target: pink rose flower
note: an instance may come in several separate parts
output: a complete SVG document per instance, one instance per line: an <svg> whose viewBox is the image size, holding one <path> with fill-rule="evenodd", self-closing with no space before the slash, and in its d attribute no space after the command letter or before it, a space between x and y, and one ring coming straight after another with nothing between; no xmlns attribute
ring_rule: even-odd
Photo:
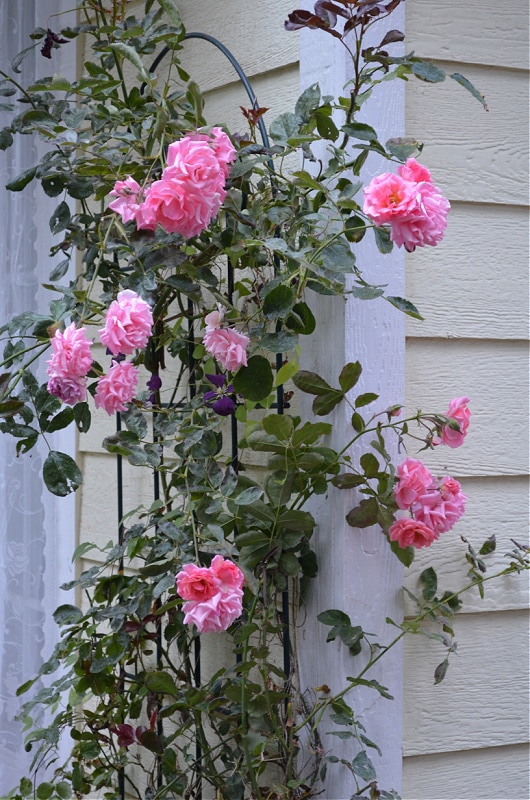
<svg viewBox="0 0 530 800"><path fill-rule="evenodd" d="M396 217L391 223L391 239L399 246L404 246L407 251L412 252L416 246L437 245L443 238L447 225L447 215L450 209L450 204L443 196L438 188L428 181L416 185L417 195L417 209L409 215Z"/></svg>
<svg viewBox="0 0 530 800"><path fill-rule="evenodd" d="M217 632L226 630L242 614L242 591L234 589L230 592L218 593L205 602L188 601L183 604L184 618L184 624L195 624L200 633Z"/></svg>
<svg viewBox="0 0 530 800"><path fill-rule="evenodd" d="M399 218L406 219L416 212L418 203L416 185L398 175L387 172L373 178L369 185L364 190L365 199L363 207L363 211L373 220L376 225L393 224Z"/></svg>
<svg viewBox="0 0 530 800"><path fill-rule="evenodd" d="M396 541L401 548L405 548L412 545L416 548L428 546L438 538L438 534L426 524L420 521L409 518L403 518L393 523L389 530L389 537L391 541Z"/></svg>
<svg viewBox="0 0 530 800"><path fill-rule="evenodd" d="M53 377L48 381L47 388L48 392L53 395L58 397L64 403L72 406L79 402L86 400L86 378Z"/></svg>
<svg viewBox="0 0 530 800"><path fill-rule="evenodd" d="M140 185L130 175L125 180L116 182L113 189L109 194L117 199L108 204L110 209L120 214L124 223L134 220L139 207L143 198L143 194Z"/></svg>
<svg viewBox="0 0 530 800"><path fill-rule="evenodd" d="M465 510L466 496L462 493L459 481L447 475L440 482L439 487L435 486L421 496L412 504L411 508L414 518L430 527L438 534L449 531L461 517Z"/></svg>
<svg viewBox="0 0 530 800"><path fill-rule="evenodd" d="M135 216L138 228L154 230L158 224L170 233L179 233L185 238L196 236L209 225L210 221L216 216L226 196L225 183L229 170L229 164L235 157L235 151L226 135L218 128L213 131L213 138L205 134L190 134L169 145L166 166L159 181L155 181L146 191L145 199L138 209Z"/></svg>
<svg viewBox="0 0 530 800"><path fill-rule="evenodd" d="M447 217L450 207L449 203L432 181L429 170L421 165L414 158L409 158L406 163L398 168L398 174L384 173L374 178L364 190L365 198L363 210L378 226L388 224L391 228L390 238L399 246L403 246L409 251L413 251L416 246L437 245L443 237L447 224Z"/></svg>
<svg viewBox="0 0 530 800"><path fill-rule="evenodd" d="M232 372L247 364L247 358L246 349L250 340L247 336L238 332L232 328L223 329L219 328L209 331L207 330L203 338L203 342L208 352L215 357L215 358L223 368Z"/></svg>
<svg viewBox="0 0 530 800"><path fill-rule="evenodd" d="M466 404L471 400L467 397L459 397L451 400L447 414L447 416L454 420L458 423L460 430L456 430L448 425L443 426L441 436L442 443L447 445L452 448L459 447L463 442L469 426L470 412Z"/></svg>
<svg viewBox="0 0 530 800"><path fill-rule="evenodd" d="M208 333L220 328L222 322L224 317L224 312L221 306L218 304L218 308L205 316L204 320L206 324L206 332Z"/></svg>
<svg viewBox="0 0 530 800"><path fill-rule="evenodd" d="M398 482L394 489L394 493L397 504L400 509L408 509L435 484L434 479L430 471L421 461L411 458L406 458L398 467Z"/></svg>
<svg viewBox="0 0 530 800"><path fill-rule="evenodd" d="M137 349L141 349L145 347L151 335L153 323L153 317L149 305L136 293L130 290L123 290L118 295L116 300L112 302L106 314L105 327L99 330L101 341L110 351L114 355L123 354L127 355L131 354Z"/></svg>
<svg viewBox="0 0 530 800"><path fill-rule="evenodd" d="M189 563L184 565L181 571L177 574L176 579L177 593L185 600L189 600L197 602L202 602L209 599L219 592L219 583L211 569Z"/></svg>
<svg viewBox="0 0 530 800"><path fill-rule="evenodd" d="M92 366L92 358L90 350L92 342L87 340L85 327L78 329L73 321L63 332L57 330L51 342L52 356L47 362L47 372L50 377L71 380L85 377Z"/></svg>
<svg viewBox="0 0 530 800"><path fill-rule="evenodd" d="M213 574L218 581L221 591L230 591L233 589L241 589L244 582L244 576L242 571L236 564L229 560L225 560L222 556L216 555L212 561L210 569Z"/></svg>
<svg viewBox="0 0 530 800"><path fill-rule="evenodd" d="M118 363L114 363L107 374L99 379L95 396L95 404L97 408L102 408L110 415L118 411L127 411L127 405L134 397L138 382L138 377L139 371L132 363L125 361Z"/></svg>
<svg viewBox="0 0 530 800"><path fill-rule="evenodd" d="M397 173L406 180L414 183L427 182L433 183L432 182L430 171L424 166L419 164L415 158L409 157L405 164L398 167Z"/></svg>

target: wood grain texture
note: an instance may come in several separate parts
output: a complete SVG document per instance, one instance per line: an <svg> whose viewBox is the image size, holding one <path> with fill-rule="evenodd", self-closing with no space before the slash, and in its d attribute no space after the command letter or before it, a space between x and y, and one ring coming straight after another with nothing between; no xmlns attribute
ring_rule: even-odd
<svg viewBox="0 0 530 800"><path fill-rule="evenodd" d="M495 203L526 205L528 201L528 143L527 76L524 72L440 62L440 66L448 72L462 72L486 97L490 113L485 112L480 103L453 80L433 85L411 80L407 83L406 102L407 135L417 137L426 144L421 160L433 171L433 178L451 200L465 200L480 203Z"/></svg>
<svg viewBox="0 0 530 800"><path fill-rule="evenodd" d="M528 3L524 0L515 0L508 4L500 3L495 0L471 0L457 4L452 0L417 0L406 4L406 27L408 47L423 57L441 60L493 65L525 69L528 65Z"/></svg>
<svg viewBox="0 0 530 800"><path fill-rule="evenodd" d="M444 534L432 546L417 551L413 566L406 571L405 584L413 593L418 594L417 576L432 564L438 576L439 596L446 590L452 591L462 588L468 583L467 572L470 566L464 558L468 547L460 540L463 535L477 551L488 537L495 533L497 544L496 552L484 560L487 565L486 578L506 568L511 560L504 555L514 549L512 538L522 544L528 544L528 525L529 489L527 477L503 477L499 478L467 478L462 481L462 488L467 497L466 513L452 531ZM482 600L476 588L463 595L463 613L524 609L528 607L530 574L526 572L498 578L484 584L485 596ZM405 597L405 613L413 616L417 613L415 604Z"/></svg>
<svg viewBox="0 0 530 800"><path fill-rule="evenodd" d="M444 340L408 340L407 355L407 411L414 413L418 407L425 412L446 412L450 398L466 395L470 398L471 422L464 445L456 449L443 446L422 454L422 460L440 475L450 473L456 477L463 476L526 475L528 471L528 348L525 342L465 340ZM491 502L502 502L493 496Z"/></svg>
<svg viewBox="0 0 530 800"><path fill-rule="evenodd" d="M528 745L513 745L496 747L452 753L408 757L404 759L403 800L528 800L530 793L528 765Z"/></svg>
<svg viewBox="0 0 530 800"><path fill-rule="evenodd" d="M448 221L448 227L445 239L435 248L419 248L407 257L407 298L414 302L424 317L424 322L407 320L407 334L411 337L430 337L504 339L526 339L529 329L528 276L529 252L528 209L524 207L453 202Z"/></svg>
<svg viewBox="0 0 530 800"><path fill-rule="evenodd" d="M405 692L404 755L445 752L528 742L529 727L528 710L528 680L527 676L529 643L528 614L522 610L491 614L463 615L457 621L455 631L459 654L452 657L445 680L437 686L433 685L434 668L445 658L445 648L423 636L410 636L405 638Z"/></svg>

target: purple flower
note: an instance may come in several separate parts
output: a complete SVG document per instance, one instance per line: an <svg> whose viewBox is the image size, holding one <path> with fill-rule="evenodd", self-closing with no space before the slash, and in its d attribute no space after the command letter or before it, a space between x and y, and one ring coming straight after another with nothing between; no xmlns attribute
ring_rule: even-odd
<svg viewBox="0 0 530 800"><path fill-rule="evenodd" d="M234 389L232 384L226 384L226 375L211 375L207 374L206 377L216 388L216 390L210 390L204 393L204 401L206 405L218 414L222 416L229 416L235 411L237 404L235 400Z"/></svg>

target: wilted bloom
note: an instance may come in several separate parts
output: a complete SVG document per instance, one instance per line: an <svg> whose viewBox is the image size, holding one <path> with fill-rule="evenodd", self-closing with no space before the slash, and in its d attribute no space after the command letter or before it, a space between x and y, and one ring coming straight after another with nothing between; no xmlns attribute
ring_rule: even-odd
<svg viewBox="0 0 530 800"><path fill-rule="evenodd" d="M452 448L459 447L463 442L469 426L470 412L467 404L470 400L467 396L451 399L448 411L446 415L450 418L458 423L459 431L449 425L443 426L441 436L442 443Z"/></svg>
<svg viewBox="0 0 530 800"><path fill-rule="evenodd" d="M378 226L388 224L391 228L390 238L399 246L404 246L406 250L413 251L416 246L435 245L441 241L445 232L450 204L431 180L430 172L413 158L409 158L406 163L398 168L397 174L387 173L375 177L364 190L365 198L363 210Z"/></svg>
<svg viewBox="0 0 530 800"><path fill-rule="evenodd" d="M124 354L131 354L137 349L145 348L151 335L153 323L153 317L149 304L140 297L136 292L127 289L120 292L116 300L111 303L105 317L105 327L99 330L101 341L110 351L113 355Z"/></svg>
<svg viewBox="0 0 530 800"><path fill-rule="evenodd" d="M138 382L138 369L130 362L126 362L114 363L107 374L99 379L97 386L95 397L95 404L97 408L102 408L110 415L118 411L127 411L127 405L133 398L135 394Z"/></svg>
<svg viewBox="0 0 530 800"><path fill-rule="evenodd" d="M222 375L206 375L206 378L217 387L217 390L211 390L204 392L204 398L205 404L221 416L228 416L234 412L237 406L234 393L234 389L232 384L227 384L226 376Z"/></svg>
<svg viewBox="0 0 530 800"><path fill-rule="evenodd" d="M438 538L438 534L432 529L424 523L410 518L402 518L393 523L389 530L389 537L391 541L396 541L401 548L405 548L412 545L416 548L428 546Z"/></svg>
<svg viewBox="0 0 530 800"><path fill-rule="evenodd" d="M58 397L64 403L70 405L74 405L79 402L86 400L86 378L51 377L48 382L47 387L48 392L53 395Z"/></svg>
<svg viewBox="0 0 530 800"><path fill-rule="evenodd" d="M206 332L203 337L203 342L208 352L213 355L218 362L223 368L233 372L241 367L247 365L247 360L246 349L250 340L247 336L238 332L232 328L218 328Z"/></svg>

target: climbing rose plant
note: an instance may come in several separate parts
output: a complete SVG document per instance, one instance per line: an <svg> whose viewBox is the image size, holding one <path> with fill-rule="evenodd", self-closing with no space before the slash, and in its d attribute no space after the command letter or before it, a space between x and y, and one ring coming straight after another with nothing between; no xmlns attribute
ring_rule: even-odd
<svg viewBox="0 0 530 800"><path fill-rule="evenodd" d="M346 364L332 385L298 362L306 340L319 335L311 300L319 294L390 303L398 313L420 316L413 304L367 282L355 257L355 244L370 235L384 255L393 248L435 247L445 234L449 203L423 163L422 146L409 138L379 142L376 130L355 120L358 110L380 81L414 76L436 83L441 69L416 57L388 54L404 36L396 29L381 35L380 46L363 49L365 33L388 17L401 2L317 2L314 11L294 10L285 24L288 31L306 27L339 40L352 57L354 73L348 96L330 100L314 84L299 97L295 110L270 123L271 142L257 140L266 108L243 109L239 131L206 124L201 93L178 62L185 29L173 0L146 0L144 17L136 17L124 0L79 0L77 27L34 32L32 39L46 59L80 36L87 54L82 76L72 81L57 73L25 88L13 74L2 73L2 94L16 94L18 112L0 134L1 147L10 147L15 135L41 135L48 147L40 162L8 185L16 192L36 178L49 198L61 198L49 224L58 239L48 285L54 297L48 310L21 314L0 328L5 342L0 389L0 428L15 437L20 455L69 424L86 434L93 416L120 414L117 430L102 442L106 451L154 473L158 495L123 513L117 540L98 552L99 565L83 570L82 557L97 546L84 542L77 548L78 576L64 588L78 591L79 605L62 604L54 614L63 634L50 660L20 690L21 695L42 679L50 682L22 707L34 756L31 777L23 777L10 798L104 797L199 798L207 791L224 800L275 800L325 795L327 770L339 760L322 746L321 730L354 740L354 758L343 763L358 797L397 798L392 788L379 786L369 751L377 748L347 697L360 684L388 698L387 688L363 676L409 631L422 632L422 622L437 623L449 656L455 647L452 624L461 591L438 594L435 569L424 570L417 619L403 623L391 644L379 646L339 608L321 613L318 619L351 654L353 676L338 694L298 686L296 661L286 648L292 621L281 611L288 590L310 591L319 569L311 538L319 535L306 501L331 489L357 490L358 498L346 519L353 530L377 524L397 558L410 566L417 548L433 547L464 515L466 498L453 476L435 476L405 448L460 447L470 426L469 397L450 398L447 412L405 414L399 405L381 409L377 394L355 392L363 368L358 361ZM82 485L82 473L69 455L50 449L42 473L48 490L62 497ZM334 408L345 403L352 407L352 425L339 452L328 445ZM483 592L485 557L496 548L492 537L477 551L468 543L469 584ZM388 160L390 168L363 188L360 173L371 152ZM198 653L221 641L226 656L205 675ZM61 764L55 750L65 731L73 739L71 757ZM526 554L517 546L503 575L528 567ZM313 397L311 418L303 419L293 410L301 394ZM299 153L302 168L285 173L285 156ZM328 163L317 162L313 145L326 143ZM397 467L388 453L390 442L404 454ZM156 72L149 65L163 47L167 56ZM461 76L451 75L481 100L479 93ZM37 716L47 708L50 721L41 728ZM438 683L447 669L447 657L434 675ZM290 662L282 665L276 655L281 645ZM77 254L83 270L71 278ZM45 362L46 379L40 383L39 361ZM14 63L14 73L23 69L23 53ZM267 468L254 468L265 455Z"/></svg>

